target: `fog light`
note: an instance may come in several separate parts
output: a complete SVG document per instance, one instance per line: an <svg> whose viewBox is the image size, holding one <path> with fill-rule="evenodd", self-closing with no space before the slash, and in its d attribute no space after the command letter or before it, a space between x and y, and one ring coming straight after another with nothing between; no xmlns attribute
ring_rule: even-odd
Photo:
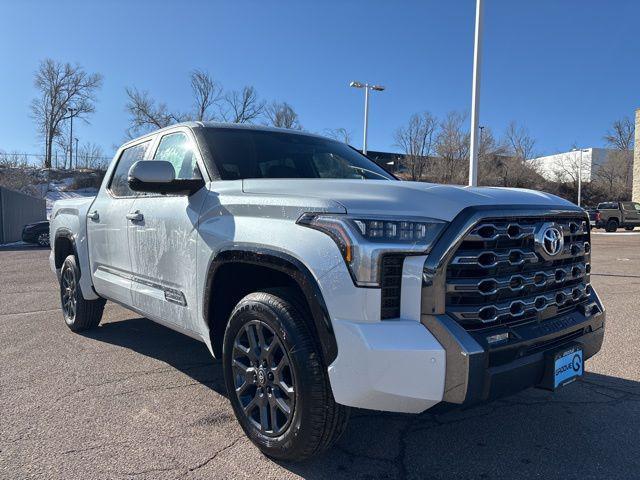
<svg viewBox="0 0 640 480"><path fill-rule="evenodd" d="M510 333L506 332L505 333L501 333L492 335L485 337L489 345L494 344L506 341L509 339L509 334Z"/></svg>

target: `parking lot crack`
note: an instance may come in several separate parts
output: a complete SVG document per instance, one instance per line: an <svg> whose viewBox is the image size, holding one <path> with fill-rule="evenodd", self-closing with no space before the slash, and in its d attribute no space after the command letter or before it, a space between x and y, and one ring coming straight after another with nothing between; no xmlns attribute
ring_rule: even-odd
<svg viewBox="0 0 640 480"><path fill-rule="evenodd" d="M244 438L244 435L240 435L230 443L224 447L217 451L211 456L204 461L193 467L190 467L187 473L191 473L192 472L200 469L204 467L214 460L217 456L235 446L238 442Z"/></svg>

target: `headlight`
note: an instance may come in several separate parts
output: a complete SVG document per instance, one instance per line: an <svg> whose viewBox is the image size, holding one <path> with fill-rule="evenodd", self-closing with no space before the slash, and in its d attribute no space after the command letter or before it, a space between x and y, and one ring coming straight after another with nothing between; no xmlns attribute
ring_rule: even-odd
<svg viewBox="0 0 640 480"><path fill-rule="evenodd" d="M307 213L301 216L297 223L323 232L331 237L338 246L356 284L360 286L380 286L379 266L382 255L390 253L427 254L445 226L446 222L429 218L403 218L322 214Z"/></svg>

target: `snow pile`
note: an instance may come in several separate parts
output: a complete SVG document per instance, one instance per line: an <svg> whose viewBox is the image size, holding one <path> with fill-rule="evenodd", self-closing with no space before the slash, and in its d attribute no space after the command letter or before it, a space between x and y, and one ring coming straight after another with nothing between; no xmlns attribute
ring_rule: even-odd
<svg viewBox="0 0 640 480"><path fill-rule="evenodd" d="M47 184L40 184L37 186L40 190L43 197L46 201L47 219L49 217L55 201L80 197L92 197L97 195L98 189L93 187L74 190L69 190L73 182L73 178L65 178L60 181L52 181Z"/></svg>

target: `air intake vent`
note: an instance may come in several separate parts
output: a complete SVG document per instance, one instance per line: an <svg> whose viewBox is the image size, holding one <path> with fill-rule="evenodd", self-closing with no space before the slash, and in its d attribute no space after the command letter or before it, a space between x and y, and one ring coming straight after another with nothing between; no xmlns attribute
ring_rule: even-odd
<svg viewBox="0 0 640 480"><path fill-rule="evenodd" d="M404 257L397 255L387 255L382 258L381 283L381 319L399 318L400 314L401 282L402 278L402 270Z"/></svg>

